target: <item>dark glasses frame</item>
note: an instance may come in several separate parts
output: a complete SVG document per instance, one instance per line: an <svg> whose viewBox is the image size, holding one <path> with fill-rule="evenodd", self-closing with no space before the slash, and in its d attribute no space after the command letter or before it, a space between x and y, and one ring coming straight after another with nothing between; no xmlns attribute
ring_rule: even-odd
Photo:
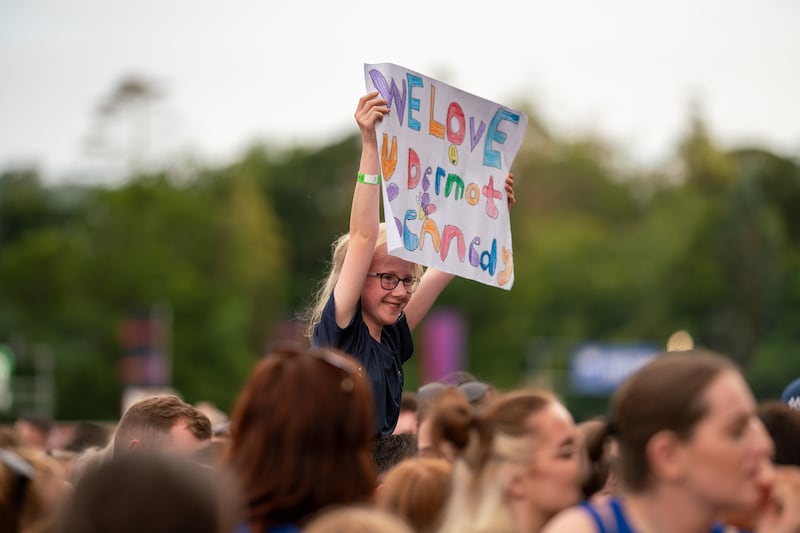
<svg viewBox="0 0 800 533"><path fill-rule="evenodd" d="M367 272L367 276L372 277L378 277L380 280L380 284L383 289L389 291L394 290L402 280L402 282L407 293L410 294L416 290L419 280L419 279L413 276L406 278L401 278L395 274L382 272Z"/></svg>

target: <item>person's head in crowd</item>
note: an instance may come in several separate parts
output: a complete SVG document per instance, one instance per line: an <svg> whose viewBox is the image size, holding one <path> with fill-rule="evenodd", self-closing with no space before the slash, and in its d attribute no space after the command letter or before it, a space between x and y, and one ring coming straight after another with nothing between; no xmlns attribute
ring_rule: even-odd
<svg viewBox="0 0 800 533"><path fill-rule="evenodd" d="M584 469L582 484L582 491L584 498L588 499L596 495L602 496L613 493L616 487L616 463L618 456L618 448L615 439L608 435L608 425L605 419L595 418L577 424L577 430L580 446L583 453Z"/></svg>
<svg viewBox="0 0 800 533"><path fill-rule="evenodd" d="M87 471L97 467L113 459L113 440L103 448L95 447L91 447L78 454L72 462L68 470L66 478L71 485L76 485Z"/></svg>
<svg viewBox="0 0 800 533"><path fill-rule="evenodd" d="M133 454L124 454L86 472L75 488L60 518L58 533L172 533L176 532L217 533L221 530L221 511L211 471L181 457L144 452Z"/></svg>
<svg viewBox="0 0 800 533"><path fill-rule="evenodd" d="M416 394L408 391L404 391L401 396L400 414L393 433L396 434L416 434L417 430L417 414L418 404Z"/></svg>
<svg viewBox="0 0 800 533"><path fill-rule="evenodd" d="M761 478L766 476L772 444L762 424L756 416L756 404L749 387L736 367L729 359L704 351L666 353L641 369L622 385L613 398L611 420L616 429L620 451L618 475L627 491L642 492L651 489L671 476L673 468L684 468L686 488L704 492L706 500L721 510L727 507L757 502L762 494ZM672 460L684 461L673 465Z"/></svg>
<svg viewBox="0 0 800 533"><path fill-rule="evenodd" d="M762 502L774 476L774 471L769 459L773 449L771 439L757 416L755 400L741 373L730 359L702 350L662 353L631 375L616 391L611 402L610 423L619 447L617 472L623 509L639 520L638 529L670 532L707 531L724 513L740 509L756 509ZM571 509L557 517L548 528L548 533L595 531L596 523L585 509Z"/></svg>
<svg viewBox="0 0 800 533"><path fill-rule="evenodd" d="M12 425L0 425L0 448L14 448L19 446L19 439L17 433L15 429Z"/></svg>
<svg viewBox="0 0 800 533"><path fill-rule="evenodd" d="M66 451L78 453L93 447L102 448L109 444L113 433L111 429L101 424L83 421L75 424L71 436L62 449Z"/></svg>
<svg viewBox="0 0 800 533"><path fill-rule="evenodd" d="M391 513L371 507L357 506L346 506L329 509L314 517L303 530L304 533L417 533L401 519Z"/></svg>
<svg viewBox="0 0 800 533"><path fill-rule="evenodd" d="M63 472L60 464L39 451L28 448L0 448L0 531L14 533L46 533L51 531L56 519L56 513L66 495L66 485L63 480Z"/></svg>
<svg viewBox="0 0 800 533"><path fill-rule="evenodd" d="M782 393L781 398L782 401L793 409L800 410L800 378L797 378L786 386Z"/></svg>
<svg viewBox="0 0 800 533"><path fill-rule="evenodd" d="M66 440L62 446L48 449L47 454L57 460L64 466L66 479L70 480L77 479L80 474L74 475L75 464L80 460L82 464L79 469L86 465L82 457L87 450L97 450L106 448L110 442L113 431L108 427L100 424L89 422L78 422L71 427Z"/></svg>
<svg viewBox="0 0 800 533"><path fill-rule="evenodd" d="M443 395L458 394L462 396L477 410L481 410L493 399L498 395L496 389L491 385L471 379L471 375L464 372L448 375L447 379L451 380L459 378L470 379L452 385L447 381L440 381L427 383L418 389L417 436L419 455L427 457L442 457L441 453L435 449L432 440L432 423L429 417L430 408L439 397Z"/></svg>
<svg viewBox="0 0 800 533"><path fill-rule="evenodd" d="M392 435L380 436L375 439L374 448L374 454L377 476L377 483L381 483L385 474L393 467L402 461L417 454L417 445L416 436L409 433L403 433Z"/></svg>
<svg viewBox="0 0 800 533"><path fill-rule="evenodd" d="M791 465L800 466L800 412L784 403L776 401L770 401L759 404L757 414L765 426L774 444L773 463L780 465Z"/></svg>
<svg viewBox="0 0 800 533"><path fill-rule="evenodd" d="M370 384L354 359L334 349L307 349L297 346L277 347L258 362L240 392L231 416L231 438L226 460L240 481L244 501L248 503L246 520L255 531L288 524L301 524L313 514L330 505L345 505L370 500L375 487L375 466L373 456L374 423Z"/></svg>
<svg viewBox="0 0 800 533"><path fill-rule="evenodd" d="M131 405L122 416L117 426L113 441L113 456L117 456L133 450L143 450L176 453L190 453L209 444L212 434L211 424L208 417L196 408L173 395L161 395L140 400Z"/></svg>
<svg viewBox="0 0 800 533"><path fill-rule="evenodd" d="M491 385L475 380L471 374L462 371L446 375L441 381L429 382L419 388L417 392L417 439L420 456L440 457L432 445L431 434L431 423L428 417L431 405L444 392L455 391L465 397L471 405L477 409L481 409L497 396L497 390Z"/></svg>
<svg viewBox="0 0 800 533"><path fill-rule="evenodd" d="M462 396L464 395L453 386L440 382L432 382L424 385L418 389L417 431L416 435L417 441L418 454L423 457L443 457L435 448L432 437L432 421L430 417L431 408L439 397L446 393L447 395L454 394Z"/></svg>
<svg viewBox="0 0 800 533"><path fill-rule="evenodd" d="M520 390L499 397L480 412L475 410L462 394L441 394L432 407L431 417L434 446L446 456L454 458L453 488L441 531L445 533L487 531L536 532L557 512L580 501L580 459L577 447L575 423L570 413L553 394L542 390Z"/></svg>
<svg viewBox="0 0 800 533"><path fill-rule="evenodd" d="M19 415L14 424L14 428L17 434L18 443L22 447L42 450L46 449L49 434L52 426L52 422L49 417L33 413Z"/></svg>
<svg viewBox="0 0 800 533"><path fill-rule="evenodd" d="M441 523L445 507L450 495L452 483L452 464L444 459L417 457L404 460L388 472L380 489L376 495L376 504L378 508L391 512L405 519L413 528L416 533L432 533L437 531Z"/></svg>
<svg viewBox="0 0 800 533"><path fill-rule="evenodd" d="M800 466L800 411L794 410L788 405L780 401L767 401L758 405L757 413L773 441L774 446L773 463L777 465L787 465ZM758 513L750 509L744 509L724 514L725 523L735 526L744 531L751 531L755 530Z"/></svg>

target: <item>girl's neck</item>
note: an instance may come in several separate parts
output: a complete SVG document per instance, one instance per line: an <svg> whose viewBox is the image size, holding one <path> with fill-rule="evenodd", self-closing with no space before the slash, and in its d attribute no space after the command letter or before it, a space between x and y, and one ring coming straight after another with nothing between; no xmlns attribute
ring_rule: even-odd
<svg viewBox="0 0 800 533"><path fill-rule="evenodd" d="M620 498L623 507L632 529L637 533L707 533L714 519L714 515L701 508L697 501L691 498L683 490L656 489L656 491L637 493L625 493Z"/></svg>
<svg viewBox="0 0 800 533"><path fill-rule="evenodd" d="M382 326L374 324L367 323L368 328L370 335L375 341L379 343L381 342Z"/></svg>
<svg viewBox="0 0 800 533"><path fill-rule="evenodd" d="M372 317L368 315L362 311L362 318L367 327L371 337L377 342L379 343L381 342L381 338L383 326L377 321Z"/></svg>

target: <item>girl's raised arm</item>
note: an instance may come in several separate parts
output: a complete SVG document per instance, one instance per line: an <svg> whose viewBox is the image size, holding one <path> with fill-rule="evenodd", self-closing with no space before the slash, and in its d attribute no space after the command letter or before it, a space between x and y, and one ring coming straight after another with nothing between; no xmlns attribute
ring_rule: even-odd
<svg viewBox="0 0 800 533"><path fill-rule="evenodd" d="M359 169L359 178L356 182L351 210L348 247L338 281L334 289L334 297L336 304L336 324L343 328L349 324L354 316L373 255L378 235L379 223L380 181L373 178L380 174L380 165L375 128L375 124L389 112L386 101L375 91L364 95L359 101L355 116L361 132L362 144L362 151Z"/></svg>

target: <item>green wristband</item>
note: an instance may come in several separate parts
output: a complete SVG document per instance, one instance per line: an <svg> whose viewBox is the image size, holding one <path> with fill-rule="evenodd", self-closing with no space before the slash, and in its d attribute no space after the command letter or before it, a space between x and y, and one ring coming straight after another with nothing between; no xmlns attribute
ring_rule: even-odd
<svg viewBox="0 0 800 533"><path fill-rule="evenodd" d="M358 172L357 177L357 181L361 183L376 185L380 183L381 178L380 174L374 175L366 174L362 172Z"/></svg>

